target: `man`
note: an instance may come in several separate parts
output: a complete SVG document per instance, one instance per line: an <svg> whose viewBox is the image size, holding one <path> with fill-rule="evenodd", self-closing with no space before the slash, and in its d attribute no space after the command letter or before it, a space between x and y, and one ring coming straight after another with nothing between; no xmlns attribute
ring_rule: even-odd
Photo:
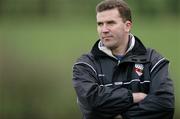
<svg viewBox="0 0 180 119"><path fill-rule="evenodd" d="M73 67L73 84L77 94L78 98L78 103L83 115L83 119L130 119L173 119L174 109L174 99L173 86L172 82L169 77L168 71L168 67L169 61L163 57L153 49L146 48L138 38L130 33L132 25L131 12L127 4L122 0L104 0L98 4L96 8L97 30L100 38L95 44L92 49L90 53L81 56L78 60Z"/></svg>

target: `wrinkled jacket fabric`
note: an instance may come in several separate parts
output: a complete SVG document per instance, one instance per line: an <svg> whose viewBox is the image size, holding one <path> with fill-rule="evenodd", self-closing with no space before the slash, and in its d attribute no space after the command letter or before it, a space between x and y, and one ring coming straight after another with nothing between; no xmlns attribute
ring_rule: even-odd
<svg viewBox="0 0 180 119"><path fill-rule="evenodd" d="M174 109L174 100L173 85L168 73L168 67L169 61L162 56L154 50L149 48L145 48L145 47L137 37L135 37L135 43L132 49L126 53L126 55L119 61L114 57L110 56L106 53L99 49L99 43L102 42L98 40L93 47L90 53L81 56L73 66L73 85L77 94L78 99L78 103L81 111L83 115L83 119L114 119L114 117L120 114L124 119L173 119ZM133 98L131 94L135 92L142 92L147 94L146 98L137 104L133 103Z"/></svg>

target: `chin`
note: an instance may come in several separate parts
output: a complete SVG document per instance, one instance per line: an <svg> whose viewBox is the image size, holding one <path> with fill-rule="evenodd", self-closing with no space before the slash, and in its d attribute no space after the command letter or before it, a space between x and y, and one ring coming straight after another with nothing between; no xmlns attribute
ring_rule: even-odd
<svg viewBox="0 0 180 119"><path fill-rule="evenodd" d="M115 43L111 41L105 41L103 42L104 46L106 46L108 48L114 47L115 45Z"/></svg>
<svg viewBox="0 0 180 119"><path fill-rule="evenodd" d="M109 49L111 49L115 46L112 44L105 44L103 45Z"/></svg>

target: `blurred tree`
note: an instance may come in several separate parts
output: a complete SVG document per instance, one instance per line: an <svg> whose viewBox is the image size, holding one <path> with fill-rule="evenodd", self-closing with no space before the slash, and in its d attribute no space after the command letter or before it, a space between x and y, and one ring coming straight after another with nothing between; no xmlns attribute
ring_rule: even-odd
<svg viewBox="0 0 180 119"><path fill-rule="evenodd" d="M148 0L138 0L136 1L137 7L137 9L140 14L144 16L153 16L157 14L157 8L154 1L153 0L149 1L150 0L146 1Z"/></svg>
<svg viewBox="0 0 180 119"><path fill-rule="evenodd" d="M46 16L48 14L48 10L49 6L48 8L49 3L48 5L49 1L50 0L39 0L38 2L39 14L43 16Z"/></svg>
<svg viewBox="0 0 180 119"><path fill-rule="evenodd" d="M2 10L3 0L0 0L0 15L2 15Z"/></svg>
<svg viewBox="0 0 180 119"><path fill-rule="evenodd" d="M180 11L180 5L179 0L166 0L166 8L169 10L170 14L174 15L178 15Z"/></svg>
<svg viewBox="0 0 180 119"><path fill-rule="evenodd" d="M75 12L75 10L77 14L81 14L86 15L87 11L89 13L91 13L86 16L94 16L96 3L97 4L102 0L90 0L92 1L86 0L75 0L77 1L71 0L0 0L0 15L4 14L7 15L14 15L19 14L23 16L34 15L38 15L45 16L54 14L57 15L66 15L62 12L65 11L71 11L71 10ZM146 0L138 0L134 1L130 0L124 0L126 1L129 3L130 3L131 8L136 11L142 15L149 16L153 16L157 14L165 13L167 16L167 12L169 14L177 15L180 11L179 6L179 0L150 0L152 1ZM70 12L70 14L72 13L73 15L73 12ZM166 13L164 12L167 11Z"/></svg>

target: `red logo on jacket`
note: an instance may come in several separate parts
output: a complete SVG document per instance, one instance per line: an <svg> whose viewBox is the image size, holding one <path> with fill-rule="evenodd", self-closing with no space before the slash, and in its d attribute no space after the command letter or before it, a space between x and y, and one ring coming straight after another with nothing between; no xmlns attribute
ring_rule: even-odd
<svg viewBox="0 0 180 119"><path fill-rule="evenodd" d="M134 71L138 74L136 75L141 76L143 73L144 66L141 64L135 64Z"/></svg>

